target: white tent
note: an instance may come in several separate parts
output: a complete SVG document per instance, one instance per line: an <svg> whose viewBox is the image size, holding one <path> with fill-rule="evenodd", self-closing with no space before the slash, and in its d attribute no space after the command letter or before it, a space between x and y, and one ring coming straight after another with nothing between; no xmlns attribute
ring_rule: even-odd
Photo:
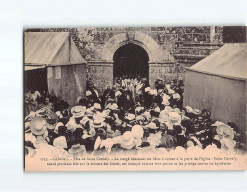
<svg viewBox="0 0 247 195"><path fill-rule="evenodd" d="M218 50L189 68L187 70L185 76L184 105L189 105L194 108L204 109L205 108L211 111L213 119L225 122L234 122L244 131L246 131L246 101L247 103L246 94L247 70L246 58L247 54L246 45L245 43L227 43Z"/></svg>
<svg viewBox="0 0 247 195"><path fill-rule="evenodd" d="M74 105L76 98L85 94L86 82L86 62L78 50L75 44L70 36L68 32L25 32L24 35L25 74L32 74L31 70L47 68L47 81L49 93L56 96L61 98L68 102L70 105Z"/></svg>

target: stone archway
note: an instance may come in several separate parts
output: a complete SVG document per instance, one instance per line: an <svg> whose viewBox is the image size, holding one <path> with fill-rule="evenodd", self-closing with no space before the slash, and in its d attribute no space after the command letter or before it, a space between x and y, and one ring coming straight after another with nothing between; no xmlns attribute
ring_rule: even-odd
<svg viewBox="0 0 247 195"><path fill-rule="evenodd" d="M157 62L162 62L167 61L169 60L169 56L165 55L163 50L153 38L148 35L141 32L129 32L125 33L121 33L114 36L110 38L103 48L101 57L103 61L113 61L113 57L116 50L120 47L127 44L132 43L140 46L148 53L149 57L149 64L151 64Z"/></svg>
<svg viewBox="0 0 247 195"><path fill-rule="evenodd" d="M157 76L165 75L164 74L164 72L168 70L170 66L172 66L173 62L171 62L172 56L164 49L150 36L149 35L142 32L130 31L128 31L128 32L115 35L109 39L107 43L104 46L101 53L101 59L105 62L109 64L111 66L113 66L113 58L115 53L118 49L124 45L130 44L131 43L137 45L141 47L147 52L149 59L148 65L149 67L149 82L151 87L154 87L154 83ZM110 78L113 79L113 76Z"/></svg>
<svg viewBox="0 0 247 195"><path fill-rule="evenodd" d="M97 53L99 57L99 61L91 61L88 63L89 71L89 76L93 78L95 84L101 93L103 92L107 85L113 85L113 77L114 55L117 50L121 47L125 45L132 44L139 46L147 52L148 56L148 71L149 83L151 87L154 87L154 83L158 76L163 77L173 64L171 55L149 35L142 32L136 31L129 31L117 34L111 37L102 47Z"/></svg>

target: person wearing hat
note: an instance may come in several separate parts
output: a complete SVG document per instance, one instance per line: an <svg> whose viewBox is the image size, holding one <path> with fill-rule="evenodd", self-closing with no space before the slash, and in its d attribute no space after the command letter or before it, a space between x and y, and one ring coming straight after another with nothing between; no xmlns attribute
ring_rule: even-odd
<svg viewBox="0 0 247 195"><path fill-rule="evenodd" d="M159 119L160 113L160 109L161 108L157 107L154 109L150 110L151 121L156 120L154 119Z"/></svg>
<svg viewBox="0 0 247 195"><path fill-rule="evenodd" d="M55 129L58 119L57 115L53 112L52 112L48 114L46 118L47 123L47 127L49 142L49 144L52 144L54 139L57 137L58 137L58 135L55 131Z"/></svg>
<svg viewBox="0 0 247 195"><path fill-rule="evenodd" d="M71 110L72 117L71 117L66 125L67 129L72 132L77 128L82 128L82 126L80 122L82 119L86 111L86 107L80 106L74 106Z"/></svg>
<svg viewBox="0 0 247 195"><path fill-rule="evenodd" d="M181 124L181 118L180 114L179 114L176 112L170 112L168 115L168 116L172 123L178 125L176 124Z"/></svg>
<svg viewBox="0 0 247 195"><path fill-rule="evenodd" d="M135 115L131 113L126 112L125 121L128 123L130 123L135 120Z"/></svg>
<svg viewBox="0 0 247 195"><path fill-rule="evenodd" d="M39 147L39 143L46 143L47 145L47 123L45 119L39 116L36 117L31 121L30 126L31 132L33 136L34 134L35 140L34 146L37 148Z"/></svg>
<svg viewBox="0 0 247 195"><path fill-rule="evenodd" d="M176 125L175 127L174 125L174 131L175 131L177 135L176 134L177 142L177 146L185 147L187 141L188 141L184 134L182 127L180 125Z"/></svg>
<svg viewBox="0 0 247 195"><path fill-rule="evenodd" d="M105 90L104 91L101 100L102 98L102 103L104 106L106 102L109 97L111 97L111 89L109 85L107 85Z"/></svg>
<svg viewBox="0 0 247 195"><path fill-rule="evenodd" d="M193 108L189 106L185 106L184 108L186 112L185 116L186 115L189 119L190 117L190 119L194 117L193 110Z"/></svg>
<svg viewBox="0 0 247 195"><path fill-rule="evenodd" d="M25 116L29 115L30 112L33 111L35 112L37 110L38 106L37 98L41 97L40 93L38 91L34 91L30 90L31 91L27 91L29 92L25 94L24 103L24 108L25 108L24 110Z"/></svg>
<svg viewBox="0 0 247 195"><path fill-rule="evenodd" d="M198 109L193 109L192 113L198 116L199 115L201 114L201 111Z"/></svg>
<svg viewBox="0 0 247 195"><path fill-rule="evenodd" d="M93 108L93 112L98 113L96 112L101 112L101 104L97 103L94 103Z"/></svg>
<svg viewBox="0 0 247 195"><path fill-rule="evenodd" d="M62 122L65 126L68 122L70 117L69 118L69 113L68 109L63 109L61 112L60 116L58 120L58 122Z"/></svg>
<svg viewBox="0 0 247 195"><path fill-rule="evenodd" d="M73 145L76 144L80 144L82 147L82 145L86 147L85 148L87 152L91 152L93 151L94 139L91 138L93 137L89 135L87 131L81 128L76 128L74 132L73 131L74 141Z"/></svg>
<svg viewBox="0 0 247 195"><path fill-rule="evenodd" d="M145 126L144 127L145 131L146 130L144 134L145 137L148 137L150 134L151 132L153 134L157 132L159 128L156 123L152 122L151 122Z"/></svg>
<svg viewBox="0 0 247 195"><path fill-rule="evenodd" d="M65 126L62 126L58 127L58 132L59 136L53 140L53 146L58 148L65 149L65 150L68 149L67 139L66 136L67 136L66 133L67 130Z"/></svg>
<svg viewBox="0 0 247 195"><path fill-rule="evenodd" d="M162 105L163 99L163 89L158 89L157 94L154 98L154 103L155 103L160 107Z"/></svg>
<svg viewBox="0 0 247 195"><path fill-rule="evenodd" d="M89 82L88 89L88 90L91 94L90 95L91 100L92 98L93 103L101 103L101 100L99 96L99 93L94 83L93 82Z"/></svg>
<svg viewBox="0 0 247 195"><path fill-rule="evenodd" d="M216 129L216 131L217 135L213 138L217 140L221 143L221 149L226 150L233 150L236 144L236 142L232 139L234 138L234 134L233 129L228 126L229 125L221 124L219 122L219 124Z"/></svg>
<svg viewBox="0 0 247 195"><path fill-rule="evenodd" d="M81 157L85 155L87 151L86 150L85 146L84 145L80 145L80 143L75 143L77 144L72 145L70 149L68 151L70 155L70 156L75 157Z"/></svg>
<svg viewBox="0 0 247 195"><path fill-rule="evenodd" d="M120 144L122 148L129 150L135 147L134 138L133 134L129 131L126 131L121 137Z"/></svg>
<svg viewBox="0 0 247 195"><path fill-rule="evenodd" d="M163 79L160 77L159 76L155 82L155 88L158 92L159 89L164 89Z"/></svg>

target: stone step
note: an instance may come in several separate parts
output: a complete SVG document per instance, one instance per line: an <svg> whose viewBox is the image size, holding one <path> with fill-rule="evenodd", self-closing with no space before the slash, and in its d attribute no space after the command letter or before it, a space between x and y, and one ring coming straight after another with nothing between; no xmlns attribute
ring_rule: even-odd
<svg viewBox="0 0 247 195"><path fill-rule="evenodd" d="M209 55L197 55L183 54L173 54L174 57L179 59L183 58L181 59L187 59L185 58L190 59L201 59L206 57Z"/></svg>
<svg viewBox="0 0 247 195"><path fill-rule="evenodd" d="M211 47L200 46L194 47L196 46L180 46L182 47L178 47L177 49L190 50L216 50L220 48L219 46L209 46Z"/></svg>

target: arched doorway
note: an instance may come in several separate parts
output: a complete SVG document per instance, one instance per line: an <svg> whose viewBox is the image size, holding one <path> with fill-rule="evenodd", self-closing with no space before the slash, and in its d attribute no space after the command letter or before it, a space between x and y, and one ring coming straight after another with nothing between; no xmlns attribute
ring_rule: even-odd
<svg viewBox="0 0 247 195"><path fill-rule="evenodd" d="M142 77L146 77L148 80L149 76L149 69L148 65L149 57L147 53L142 47L135 44L130 43L125 45L124 45L117 49L113 57L114 64L113 71L113 77L119 77L125 75L139 75Z"/></svg>

